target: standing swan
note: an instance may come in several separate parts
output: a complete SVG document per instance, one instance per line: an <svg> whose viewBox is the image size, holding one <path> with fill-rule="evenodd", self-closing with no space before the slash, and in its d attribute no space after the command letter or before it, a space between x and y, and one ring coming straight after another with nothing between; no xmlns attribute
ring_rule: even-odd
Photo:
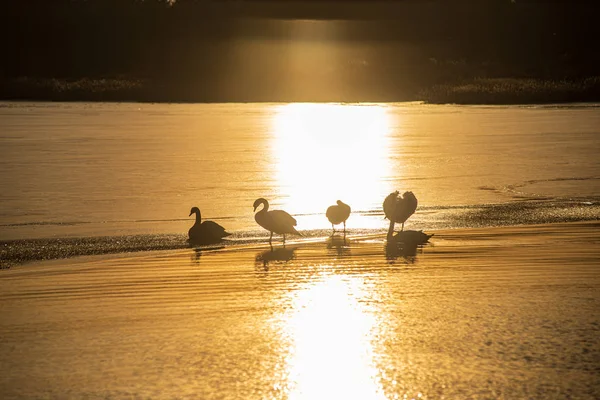
<svg viewBox="0 0 600 400"><path fill-rule="evenodd" d="M207 221L201 222L201 214L198 207L193 207L190 212L189 216L195 213L195 224L188 230L189 242L193 244L210 244L219 242L224 237L231 235L230 233L226 232L222 226L212 221Z"/></svg>
<svg viewBox="0 0 600 400"><path fill-rule="evenodd" d="M394 223L402 223L402 232L406 221L416 210L418 203L417 199L413 193L409 191L405 192L402 196L398 196L400 192L396 191L389 194L385 199L383 203L384 216L390 220L390 230L393 234L393 227Z"/></svg>
<svg viewBox="0 0 600 400"><path fill-rule="evenodd" d="M326 212L326 216L332 225L333 230L332 235L335 233L335 227L333 226L343 222L344 226L344 235L346 232L346 221L350 215L351 211L351 207L339 200L336 201L337 205L329 206Z"/></svg>
<svg viewBox="0 0 600 400"><path fill-rule="evenodd" d="M298 222L288 213L282 210L278 210L268 211L269 205L268 201L263 198L259 198L253 203L254 211L262 204L264 205L263 209L255 214L255 221L263 228L271 232L269 243L272 242L273 233L283 234L283 244L285 244L285 234L295 234L302 236L294 227Z"/></svg>

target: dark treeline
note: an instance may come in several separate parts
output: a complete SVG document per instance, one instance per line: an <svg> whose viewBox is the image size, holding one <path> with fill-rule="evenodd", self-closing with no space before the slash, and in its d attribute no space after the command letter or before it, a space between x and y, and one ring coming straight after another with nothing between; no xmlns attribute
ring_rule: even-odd
<svg viewBox="0 0 600 400"><path fill-rule="evenodd" d="M454 83L474 78L530 78L560 80L579 80L599 74L600 53L595 50L600 31L593 2L484 0L478 1L429 0L383 1L246 1L162 0L5 0L0 18L4 57L0 67L2 97L27 97L14 82L53 78L65 80L112 79L141 82L126 100L223 101L335 100L405 100L434 85Z"/></svg>

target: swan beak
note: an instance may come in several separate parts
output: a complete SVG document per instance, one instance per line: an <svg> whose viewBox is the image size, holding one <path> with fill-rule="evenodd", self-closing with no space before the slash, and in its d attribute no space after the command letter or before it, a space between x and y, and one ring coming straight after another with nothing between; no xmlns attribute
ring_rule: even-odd
<svg viewBox="0 0 600 400"><path fill-rule="evenodd" d="M257 206L255 206L253 211L255 212L257 208Z"/></svg>
<svg viewBox="0 0 600 400"><path fill-rule="evenodd" d="M190 213L188 217L192 215L194 213Z"/></svg>

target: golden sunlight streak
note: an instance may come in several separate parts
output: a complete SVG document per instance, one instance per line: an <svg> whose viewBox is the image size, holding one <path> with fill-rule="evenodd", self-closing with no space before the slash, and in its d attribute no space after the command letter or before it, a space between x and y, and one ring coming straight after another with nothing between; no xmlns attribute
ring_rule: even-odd
<svg viewBox="0 0 600 400"><path fill-rule="evenodd" d="M363 228L380 226L380 222L358 217L356 212L380 208L384 198L390 191L390 185L385 179L389 174L389 119L385 107L376 105L300 104L289 104L279 108L274 118L274 139L272 150L276 163L279 194L286 210L293 214L310 215L298 218L301 229L328 228L328 222L323 215L327 208L339 199L352 206L353 213L349 220L350 226Z"/></svg>
<svg viewBox="0 0 600 400"><path fill-rule="evenodd" d="M338 31L336 21L297 20L288 22L290 29L290 40L283 50L286 54L288 78L286 85L294 96L301 98L323 98L328 93L339 93L342 89L339 77L344 65L343 58L340 53L340 43L335 41Z"/></svg>
<svg viewBox="0 0 600 400"><path fill-rule="evenodd" d="M287 362L289 399L385 399L383 392L377 381L377 371L373 359L372 337L376 324L374 315L366 311L358 298L364 290L362 280L348 277L332 276L306 289L294 293L293 310L284 328L290 340L290 353Z"/></svg>

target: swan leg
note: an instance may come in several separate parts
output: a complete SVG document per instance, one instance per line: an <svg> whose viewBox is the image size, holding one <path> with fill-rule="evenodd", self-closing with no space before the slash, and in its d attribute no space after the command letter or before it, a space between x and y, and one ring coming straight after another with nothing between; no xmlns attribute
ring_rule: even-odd
<svg viewBox="0 0 600 400"><path fill-rule="evenodd" d="M271 231L269 242L271 245L272 242L273 232Z"/></svg>
<svg viewBox="0 0 600 400"><path fill-rule="evenodd" d="M401 231L403 231L404 227L404 221L402 224Z"/></svg>
<svg viewBox="0 0 600 400"><path fill-rule="evenodd" d="M388 231L387 238L388 240L392 240L393 238L394 228L395 224L394 219L390 219L390 223Z"/></svg>
<svg viewBox="0 0 600 400"><path fill-rule="evenodd" d="M333 222L332 225L332 237L335 233L335 228Z"/></svg>
<svg viewBox="0 0 600 400"><path fill-rule="evenodd" d="M283 235L283 243L285 246L285 232Z"/></svg>
<svg viewBox="0 0 600 400"><path fill-rule="evenodd" d="M344 228L344 236L346 232L346 222L345 221L343 222Z"/></svg>

